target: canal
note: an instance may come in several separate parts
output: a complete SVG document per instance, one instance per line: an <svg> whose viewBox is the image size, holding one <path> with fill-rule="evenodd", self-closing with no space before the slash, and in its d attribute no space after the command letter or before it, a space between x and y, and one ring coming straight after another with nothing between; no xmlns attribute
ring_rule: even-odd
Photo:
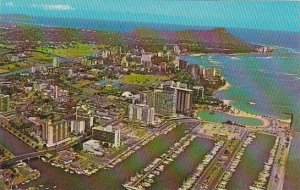
<svg viewBox="0 0 300 190"><path fill-rule="evenodd" d="M263 134L256 134L256 137L251 144L247 147L245 152L232 177L229 181L226 187L226 189L231 190L248 190L250 186L254 184L254 181L258 178L259 172L263 171L264 164L268 159L270 154L270 150L271 150L275 142L276 137L272 136Z"/></svg>
<svg viewBox="0 0 300 190"><path fill-rule="evenodd" d="M214 147L214 141L209 139L200 138L196 138L187 148L184 152L179 155L170 165L168 165L163 173L155 179L155 183L150 189L160 190L162 189L167 190L171 190L180 188L184 182L188 177L192 175L192 174L198 166L203 160L206 154L208 154L210 150Z"/></svg>
<svg viewBox="0 0 300 190"><path fill-rule="evenodd" d="M54 167L38 159L29 161L31 167L40 171L42 176L38 179L33 181L21 188L25 188L32 186L39 187L37 186L43 185L43 189L47 188L52 189L55 185L57 189L66 190L98 189L122 189L122 183L123 183L153 160L165 152L177 141L183 136L186 129L184 126L179 126L167 134L156 137L155 139L137 151L121 163L117 165L112 169L108 170L100 170L98 173L88 177L88 176L66 173L63 169ZM11 134L2 128L0 126L0 143L13 153L17 155L35 151Z"/></svg>

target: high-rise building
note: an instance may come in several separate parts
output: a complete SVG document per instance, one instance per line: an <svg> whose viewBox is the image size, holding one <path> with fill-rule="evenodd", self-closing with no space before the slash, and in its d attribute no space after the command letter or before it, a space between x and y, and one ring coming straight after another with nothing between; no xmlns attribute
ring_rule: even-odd
<svg viewBox="0 0 300 190"><path fill-rule="evenodd" d="M60 67L60 61L58 57L54 57L53 60L53 67Z"/></svg>
<svg viewBox="0 0 300 190"><path fill-rule="evenodd" d="M129 107L129 119L132 121L136 121L141 122L146 124L150 124L154 125L155 123L154 117L155 113L155 109L152 107L148 106L144 104L130 104Z"/></svg>
<svg viewBox="0 0 300 190"><path fill-rule="evenodd" d="M177 113L186 114L190 113L192 110L192 96L193 90L192 90L185 88L180 88L176 87L175 89L176 97L177 95L176 111Z"/></svg>
<svg viewBox="0 0 300 190"><path fill-rule="evenodd" d="M142 63L145 67L150 68L152 65L152 59L153 55L151 54L142 54L141 61L141 65Z"/></svg>
<svg viewBox="0 0 300 190"><path fill-rule="evenodd" d="M35 68L37 67L31 67L31 73L35 73L37 69Z"/></svg>
<svg viewBox="0 0 300 190"><path fill-rule="evenodd" d="M0 94L0 112L9 112L11 110L11 106L10 97L9 95Z"/></svg>
<svg viewBox="0 0 300 190"><path fill-rule="evenodd" d="M204 98L204 87L202 86L194 86L193 88L194 94L193 92L194 97L200 98Z"/></svg>
<svg viewBox="0 0 300 190"><path fill-rule="evenodd" d="M176 96L173 91L164 90L158 89L156 89L156 90L148 92L145 92L141 94L141 103L155 108L155 112L157 115L166 116L175 116L176 114Z"/></svg>
<svg viewBox="0 0 300 190"><path fill-rule="evenodd" d="M173 92L176 98L176 112L182 114L189 114L192 110L193 103L192 102L192 98L193 90L189 89L187 85L188 84L178 82L176 83L173 81L169 81L165 83L160 87L164 90L167 90L172 91L173 89Z"/></svg>
<svg viewBox="0 0 300 190"><path fill-rule="evenodd" d="M206 69L204 67L200 66L199 69L200 67L199 72L199 74L201 78L204 78L206 74Z"/></svg>
<svg viewBox="0 0 300 190"><path fill-rule="evenodd" d="M102 58L107 58L109 53L109 51L102 51Z"/></svg>
<svg viewBox="0 0 300 190"><path fill-rule="evenodd" d="M212 79L216 77L221 75L221 70L216 68L207 68L205 72L205 78L210 79Z"/></svg>
<svg viewBox="0 0 300 190"><path fill-rule="evenodd" d="M83 134L85 131L85 121L79 121L73 120L75 121L71 121L70 126L71 124L71 132L72 132L79 135L79 134Z"/></svg>
<svg viewBox="0 0 300 190"><path fill-rule="evenodd" d="M69 69L68 72L68 77L72 77L74 74L72 69Z"/></svg>
<svg viewBox="0 0 300 190"><path fill-rule="evenodd" d="M180 47L177 45L175 45L173 50L176 55L180 55L181 51Z"/></svg>
<svg viewBox="0 0 300 190"><path fill-rule="evenodd" d="M76 109L76 120L79 121L84 121L85 125L85 130L90 131L91 131L92 128L94 124L94 116L93 111L92 111L89 109L80 107Z"/></svg>
<svg viewBox="0 0 300 190"><path fill-rule="evenodd" d="M51 120L47 120L42 127L42 137L46 142L46 146L49 147L55 146L61 144L70 140L70 131L68 122L64 120L53 121Z"/></svg>
<svg viewBox="0 0 300 190"><path fill-rule="evenodd" d="M59 95L59 90L58 86L54 86L53 89L53 94L52 95L54 99L57 99Z"/></svg>
<svg viewBox="0 0 300 190"><path fill-rule="evenodd" d="M114 129L113 130L112 126L102 127L98 126L100 127L95 127L92 129L93 139L100 141L102 144L107 145L111 147L119 147L121 143L121 137L120 128Z"/></svg>

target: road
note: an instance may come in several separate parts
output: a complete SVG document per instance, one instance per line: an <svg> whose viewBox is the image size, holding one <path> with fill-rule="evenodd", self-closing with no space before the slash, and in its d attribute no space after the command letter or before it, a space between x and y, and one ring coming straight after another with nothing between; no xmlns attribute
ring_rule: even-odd
<svg viewBox="0 0 300 190"><path fill-rule="evenodd" d="M220 165L219 170L214 176L211 176L212 170L216 165L219 159L224 153L227 148L228 148L229 142L229 141L223 146L215 156L212 161L207 168L200 177L197 182L193 188L193 190L197 190L202 188L202 186L209 176L210 178L208 181L208 189L215 189L219 181L222 177L227 168L230 164L230 163L242 145L244 140L247 138L249 132L245 130L241 138L241 139L240 143L236 146L236 148L231 155L227 161Z"/></svg>
<svg viewBox="0 0 300 190"><path fill-rule="evenodd" d="M286 140L284 139L286 139L284 134L281 134L280 137L279 147L278 147L275 158L271 174L268 185L268 189L277 190L282 190L283 188L284 181L285 171L286 164L282 165L280 164L280 160L282 156L286 156L286 158L287 158L290 146L290 142L289 142L286 155L282 155L283 150L285 146ZM275 177L277 176L278 178Z"/></svg>

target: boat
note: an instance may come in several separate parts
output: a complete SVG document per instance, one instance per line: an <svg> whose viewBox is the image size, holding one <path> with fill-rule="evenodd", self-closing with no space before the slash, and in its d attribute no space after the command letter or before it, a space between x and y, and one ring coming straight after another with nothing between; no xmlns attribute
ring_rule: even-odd
<svg viewBox="0 0 300 190"><path fill-rule="evenodd" d="M256 105L256 103L251 101L248 103L251 105Z"/></svg>

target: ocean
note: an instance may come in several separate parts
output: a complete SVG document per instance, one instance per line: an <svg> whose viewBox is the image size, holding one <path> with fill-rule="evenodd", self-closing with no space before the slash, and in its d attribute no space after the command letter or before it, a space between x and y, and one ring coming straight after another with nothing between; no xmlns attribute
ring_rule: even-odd
<svg viewBox="0 0 300 190"><path fill-rule="evenodd" d="M300 112L300 58L300 54L290 49L284 48L278 48L274 53L266 56L255 54L239 54L235 55L213 54L199 57L195 56L182 56L182 59L186 60L191 63L201 65L207 67L217 67L222 70L222 74L231 85L229 89L217 92L215 95L220 98L230 100L233 106L241 110L251 113L263 115L273 116L285 119L291 117L284 113L291 113L295 114L295 118L299 123L297 116Z"/></svg>

